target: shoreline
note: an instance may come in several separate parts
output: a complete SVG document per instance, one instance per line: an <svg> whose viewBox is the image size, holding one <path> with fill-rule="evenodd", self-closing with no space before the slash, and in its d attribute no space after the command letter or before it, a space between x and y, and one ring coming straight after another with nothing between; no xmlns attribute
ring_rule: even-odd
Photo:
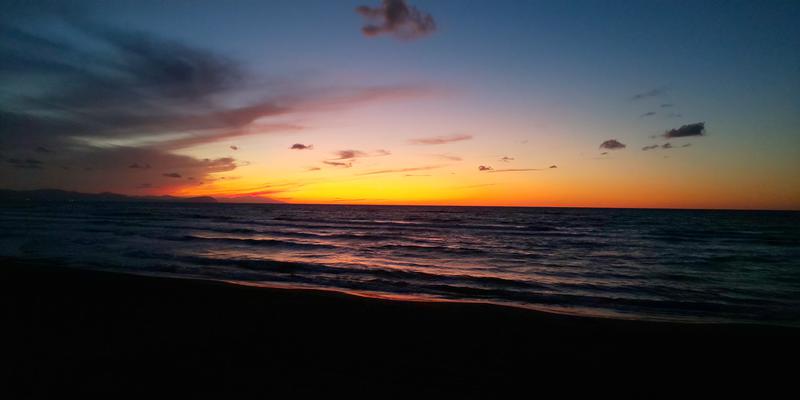
<svg viewBox="0 0 800 400"><path fill-rule="evenodd" d="M5 335L3 364L14 372L2 376L20 393L42 395L70 392L115 394L148 393L157 390L176 390L185 393L323 393L352 384L372 391L392 387L429 391L454 386L473 393L491 393L497 386L524 383L532 376L555 379L567 372L587 380L627 373L644 379L658 373L678 374L686 379L714 372L750 378L790 372L781 365L797 360L799 328L743 324L697 324L579 317L492 304L448 302L426 302L379 299L323 290L252 287L217 281L160 277L43 265L0 259L0 292Z"/></svg>

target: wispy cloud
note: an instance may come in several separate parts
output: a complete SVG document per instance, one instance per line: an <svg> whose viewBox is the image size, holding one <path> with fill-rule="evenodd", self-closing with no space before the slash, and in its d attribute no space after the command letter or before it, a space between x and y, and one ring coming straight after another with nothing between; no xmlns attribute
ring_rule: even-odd
<svg viewBox="0 0 800 400"><path fill-rule="evenodd" d="M421 145L438 145L460 141L470 140L474 136L466 134L454 134L456 135L441 136L437 136L433 137L412 139L408 141L410 144Z"/></svg>
<svg viewBox="0 0 800 400"><path fill-rule="evenodd" d="M636 94L631 97L631 100L640 100L648 98L657 97L661 96L665 94L667 90L664 86L659 88L655 88L641 93Z"/></svg>
<svg viewBox="0 0 800 400"><path fill-rule="evenodd" d="M357 150L341 150L334 153L338 156L333 160L340 160L353 159L359 157L365 157L369 155L365 152Z"/></svg>
<svg viewBox="0 0 800 400"><path fill-rule="evenodd" d="M436 154L432 156L442 159L450 161L461 161L464 160L460 157L455 155L445 154Z"/></svg>
<svg viewBox="0 0 800 400"><path fill-rule="evenodd" d="M147 34L102 24L72 15L61 20L70 33L56 37L28 26L13 26L13 19L4 20L0 28L1 81L23 81L35 84L6 86L0 104L0 151L19 162L4 161L0 168L44 169L43 173L16 177L0 171L0 187L55 187L87 191L112 190L124 192L132 187L129 179L156 178L172 172L194 176L197 182L177 181L161 185L158 189L171 190L210 179L208 175L216 171L233 169L244 164L231 158L204 160L172 152L194 146L243 136L302 130L303 126L282 122L272 123L272 119L312 112L331 111L363 104L430 95L432 88L406 85L294 89L291 79L270 84L235 60L207 49ZM33 149L40 154L58 158L59 168L44 168L39 164L24 162L31 151L22 149ZM93 171L92 179L86 179L80 171ZM151 165L152 169L128 167L134 165ZM80 42L67 40L77 36L84 38Z"/></svg>
<svg viewBox="0 0 800 400"><path fill-rule="evenodd" d="M429 166L415 167L396 169L389 169L373 171L357 174L358 176L381 174L394 173L407 172L422 171L435 169L442 168L442 165L433 165Z"/></svg>
<svg viewBox="0 0 800 400"><path fill-rule="evenodd" d="M494 169L490 166L480 165L478 168L479 171L490 171Z"/></svg>
<svg viewBox="0 0 800 400"><path fill-rule="evenodd" d="M290 148L290 149L295 150L311 150L313 149L313 145L307 145L299 143L294 143Z"/></svg>
<svg viewBox="0 0 800 400"><path fill-rule="evenodd" d="M652 116L656 115L656 112L652 111L648 112L647 112L640 115L640 118Z"/></svg>
<svg viewBox="0 0 800 400"><path fill-rule="evenodd" d="M347 162L327 161L323 161L324 164L336 167L348 168L352 167L352 162Z"/></svg>
<svg viewBox="0 0 800 400"><path fill-rule="evenodd" d="M515 159L512 157L504 156L499 159L499 160L506 163L513 161Z"/></svg>
<svg viewBox="0 0 800 400"><path fill-rule="evenodd" d="M415 39L430 34L436 30L436 24L432 16L419 10L415 7L408 5L405 0L383 0L382 5L376 7L362 6L356 7L356 11L370 22L362 27L363 34L367 36L376 36L385 33L394 35L396 37L404 39Z"/></svg>
<svg viewBox="0 0 800 400"><path fill-rule="evenodd" d="M166 173L162 174L162 176L172 178L180 178L183 176L179 173L175 172L171 173Z"/></svg>
<svg viewBox="0 0 800 400"><path fill-rule="evenodd" d="M541 171L545 169L533 168L522 168L518 169L498 169L486 171L492 173L513 172L522 172L537 171Z"/></svg>

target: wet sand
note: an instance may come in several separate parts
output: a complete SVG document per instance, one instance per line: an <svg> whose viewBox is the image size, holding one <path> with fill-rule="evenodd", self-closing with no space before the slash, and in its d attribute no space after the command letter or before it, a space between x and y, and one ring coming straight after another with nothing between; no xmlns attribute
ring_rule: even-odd
<svg viewBox="0 0 800 400"><path fill-rule="evenodd" d="M493 397L512 387L535 389L558 385L562 391L605 389L629 391L643 383L653 392L700 384L708 388L747 384L773 388L792 372L799 356L800 329L751 325L680 324L573 317L484 304L426 303L371 299L332 292L245 287L215 282L150 277L30 264L0 258L0 294L2 301L3 357L2 390L22 394L47 395L84 392L118 395L146 395L169 393L212 395L290 393L369 395L462 394Z"/></svg>

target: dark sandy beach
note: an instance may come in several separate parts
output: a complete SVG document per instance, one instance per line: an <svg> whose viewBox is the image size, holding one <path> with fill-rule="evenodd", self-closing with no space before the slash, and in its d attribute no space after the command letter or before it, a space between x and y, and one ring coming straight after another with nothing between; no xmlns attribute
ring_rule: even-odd
<svg viewBox="0 0 800 400"><path fill-rule="evenodd" d="M2 308L4 391L40 395L88 392L124 395L172 392L210 394L293 392L331 394L443 393L492 394L512 386L532 388L574 382L560 390L586 390L590 382L621 391L631 391L634 383L648 382L652 391L701 383L706 387L769 383L764 389L776 387L790 373L798 355L798 329L750 325L695 325L569 317L493 305L407 302L370 299L328 292L241 287L221 283L140 276L26 264L0 259Z"/></svg>

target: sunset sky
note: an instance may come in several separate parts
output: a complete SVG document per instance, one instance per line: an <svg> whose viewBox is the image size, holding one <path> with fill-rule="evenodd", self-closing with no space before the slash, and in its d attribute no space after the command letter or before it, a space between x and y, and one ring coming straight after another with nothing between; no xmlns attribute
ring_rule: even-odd
<svg viewBox="0 0 800 400"><path fill-rule="evenodd" d="M800 2L632 1L383 1L137 1L31 2L0 0L0 189L48 188L141 195L214 196L218 198L306 203L800 209Z"/></svg>

